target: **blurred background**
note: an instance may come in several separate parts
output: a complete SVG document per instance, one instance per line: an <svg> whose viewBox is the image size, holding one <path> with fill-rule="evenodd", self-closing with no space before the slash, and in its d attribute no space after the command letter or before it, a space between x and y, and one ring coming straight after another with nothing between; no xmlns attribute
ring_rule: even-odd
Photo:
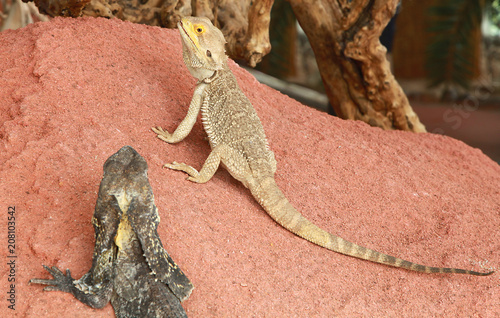
<svg viewBox="0 0 500 318"><path fill-rule="evenodd" d="M496 162L500 162L500 1L458 0L403 0L399 5L396 15L384 30L380 40L387 49L387 54L394 75L408 97L411 105L428 131L453 137L481 150ZM296 21L288 1L276 0L271 15L270 35L272 50L255 69L266 74L255 74L260 80L309 105L327 112L334 113L324 93L322 82L313 53L307 38ZM270 75L286 82L277 81L264 75Z"/></svg>

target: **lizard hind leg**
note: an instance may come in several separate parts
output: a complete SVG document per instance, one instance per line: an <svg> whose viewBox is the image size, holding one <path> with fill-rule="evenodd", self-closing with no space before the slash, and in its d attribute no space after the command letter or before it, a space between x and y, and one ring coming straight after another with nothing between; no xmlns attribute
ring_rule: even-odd
<svg viewBox="0 0 500 318"><path fill-rule="evenodd" d="M233 177L245 184L245 180L251 172L250 168L245 158L236 150L224 144L221 144L214 147L210 154L205 161L200 171L198 171L194 168L184 163L180 163L174 162L170 164L165 164L164 167L185 172L190 176L187 180L198 183L205 183L211 179L221 164L222 163Z"/></svg>

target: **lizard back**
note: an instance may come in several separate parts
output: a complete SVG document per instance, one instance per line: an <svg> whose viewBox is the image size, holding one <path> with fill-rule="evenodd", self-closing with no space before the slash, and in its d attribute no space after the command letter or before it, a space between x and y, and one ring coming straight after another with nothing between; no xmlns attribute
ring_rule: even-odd
<svg viewBox="0 0 500 318"><path fill-rule="evenodd" d="M236 79L226 64L223 69L217 72L216 76L205 90L204 100L201 109L202 122L209 139L210 146L213 150L218 144L224 144L234 149L244 156L253 172L258 172L262 177L267 176L273 176L275 168L275 162L274 155L270 149L268 143L262 124L254 108L248 99L243 93L237 83Z"/></svg>

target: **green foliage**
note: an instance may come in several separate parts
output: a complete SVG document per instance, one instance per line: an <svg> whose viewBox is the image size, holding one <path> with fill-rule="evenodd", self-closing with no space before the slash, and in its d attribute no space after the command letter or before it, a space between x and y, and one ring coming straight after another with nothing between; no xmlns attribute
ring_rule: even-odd
<svg viewBox="0 0 500 318"><path fill-rule="evenodd" d="M429 26L428 31L431 36L431 41L426 53L426 66L431 88L443 84L448 88L457 85L463 88L467 89L473 74L473 59L474 47L472 42L473 34L480 27L485 7L491 7L491 3L496 3L500 0L443 0L441 3L437 4L429 9Z"/></svg>
<svg viewBox="0 0 500 318"><path fill-rule="evenodd" d="M500 0L490 0L492 1L487 1L487 4L490 3L490 5L486 7L486 12L492 24L496 25L499 29L500 27Z"/></svg>

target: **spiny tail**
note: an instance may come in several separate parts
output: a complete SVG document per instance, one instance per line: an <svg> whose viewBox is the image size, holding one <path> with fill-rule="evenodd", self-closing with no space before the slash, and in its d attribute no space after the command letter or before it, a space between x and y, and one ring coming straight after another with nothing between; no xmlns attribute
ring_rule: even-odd
<svg viewBox="0 0 500 318"><path fill-rule="evenodd" d="M313 243L339 253L365 260L387 265L425 273L453 273L468 274L480 276L491 275L493 271L486 273L453 268L430 267L418 264L381 253L371 249L360 246L325 231L308 220L292 206L278 187L273 178L266 178L255 188L251 187L250 190L254 196L265 210L275 221L288 230L297 235Z"/></svg>

